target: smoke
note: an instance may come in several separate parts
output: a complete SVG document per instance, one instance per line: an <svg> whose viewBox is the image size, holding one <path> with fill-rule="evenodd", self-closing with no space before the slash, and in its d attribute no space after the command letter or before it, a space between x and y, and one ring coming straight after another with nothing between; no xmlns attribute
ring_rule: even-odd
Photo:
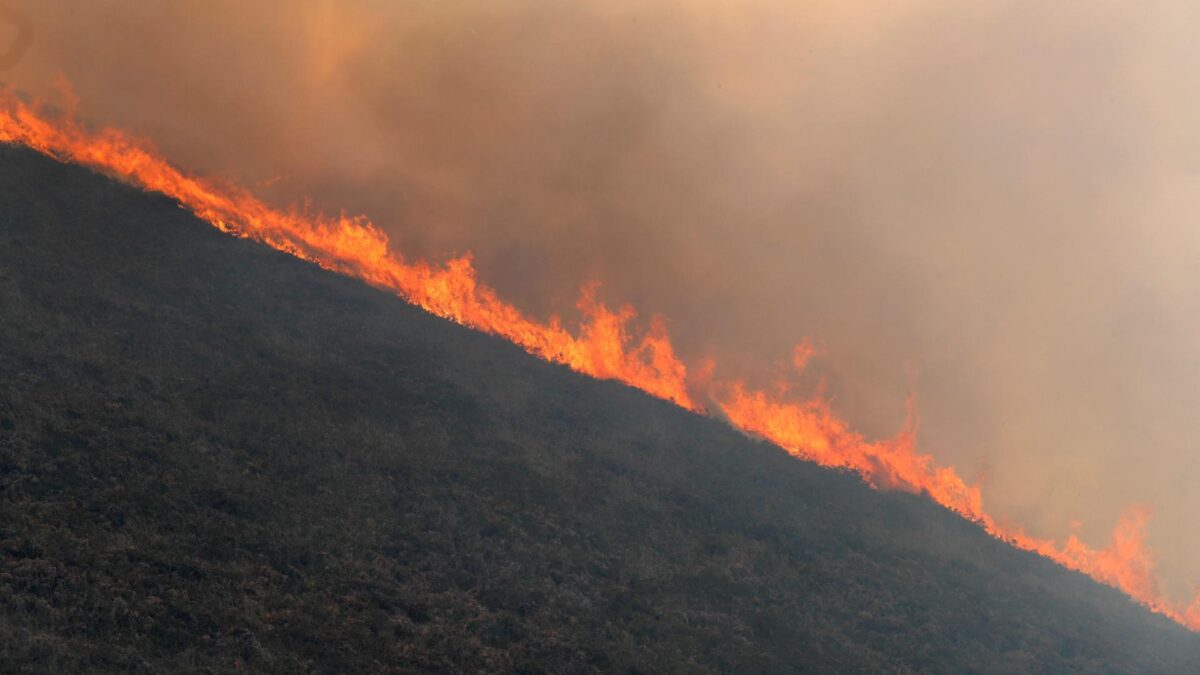
<svg viewBox="0 0 1200 675"><path fill-rule="evenodd" d="M817 347L803 376L809 386L824 378L837 409L870 435L890 435L900 427L913 368L922 415L921 446L968 477L985 476L989 508L1042 534L1062 536L1077 517L1082 538L1101 543L1126 504L1154 503L1150 539L1179 595L1200 567L1200 543L1189 520L1200 508L1195 412L1200 406L1199 234L1189 221L1200 203L1200 123L1191 112L1200 93L1193 3L873 1L854 3L415 0L98 2L51 0L23 5L40 38L8 76L25 90L50 96L60 73L73 85L84 117L150 137L179 164L247 184L278 205L310 199L315 208L368 213L407 254L438 258L471 249L483 278L531 313L571 315L579 286L598 279L603 298L663 314L683 355L763 378L789 364L802 337Z"/></svg>
<svg viewBox="0 0 1200 675"><path fill-rule="evenodd" d="M0 24L8 24L14 29L15 33L7 49L0 53L0 71L10 68L18 63L32 42L33 32L31 23L24 14L0 3Z"/></svg>

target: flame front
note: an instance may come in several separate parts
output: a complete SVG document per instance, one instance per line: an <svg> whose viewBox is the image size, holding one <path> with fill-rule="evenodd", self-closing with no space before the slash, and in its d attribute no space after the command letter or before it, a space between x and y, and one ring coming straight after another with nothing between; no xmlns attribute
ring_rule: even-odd
<svg viewBox="0 0 1200 675"><path fill-rule="evenodd" d="M1153 555L1145 542L1145 528L1152 513L1148 506L1131 506L1119 519L1107 548L1091 549L1073 534L1063 543L1031 536L1018 526L1001 522L984 509L981 487L967 483L953 467L938 466L931 456L916 451L915 407L910 404L909 418L903 430L894 439L871 442L847 427L821 399L790 401L763 391L749 391L742 382L732 382L718 398L718 405L735 427L773 441L792 454L828 467L841 467L855 470L873 487L901 489L927 494L931 499L981 526L991 535L1021 549L1033 551L1068 568L1087 574L1099 582L1118 588L1153 611L1163 614L1195 631L1200 631L1200 590L1187 608L1166 597L1155 574Z"/></svg>
<svg viewBox="0 0 1200 675"><path fill-rule="evenodd" d="M577 306L584 319L574 333L555 316L544 322L528 317L478 279L469 254L438 266L422 260L410 261L391 250L386 234L363 217L332 217L272 209L243 188L185 174L158 155L150 145L113 128L91 133L69 117L51 117L7 90L0 93L0 141L23 144L55 158L84 165L140 187L169 196L222 231L255 240L333 270L390 290L432 313L470 327L504 337L534 355L597 378L618 380L692 411L700 411L697 392L689 388L687 367L675 352L663 319L653 316L645 329L635 329L636 310L627 305L614 310L595 299L595 284L585 286ZM916 407L910 403L908 421L896 438L870 442L843 422L824 399L794 400L783 386L776 393L750 389L742 380L713 381L713 363L705 362L691 384L703 383L726 418L741 430L768 439L798 457L827 466L854 470L874 487L924 493L938 503L983 527L988 533L1019 548L1029 550L1121 590L1150 609L1200 632L1200 592L1186 608L1162 594L1144 532L1151 510L1133 506L1120 518L1107 548L1093 550L1073 535L1063 543L1029 536L1019 527L1002 523L985 511L981 489L916 449ZM792 356L796 368L803 368L815 350L803 341Z"/></svg>

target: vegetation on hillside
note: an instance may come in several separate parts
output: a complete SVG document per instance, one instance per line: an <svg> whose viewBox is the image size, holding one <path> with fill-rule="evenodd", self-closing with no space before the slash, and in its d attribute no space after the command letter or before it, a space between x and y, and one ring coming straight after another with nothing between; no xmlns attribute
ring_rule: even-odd
<svg viewBox="0 0 1200 675"><path fill-rule="evenodd" d="M222 235L168 201L17 148L0 147L0 672L328 672L415 671L620 672L1198 672L1200 638L1134 604L1117 592L989 538L977 528L916 495L873 492L855 478L792 459L778 449L615 383L593 381L528 356L509 344L427 315L393 297L252 243Z"/></svg>

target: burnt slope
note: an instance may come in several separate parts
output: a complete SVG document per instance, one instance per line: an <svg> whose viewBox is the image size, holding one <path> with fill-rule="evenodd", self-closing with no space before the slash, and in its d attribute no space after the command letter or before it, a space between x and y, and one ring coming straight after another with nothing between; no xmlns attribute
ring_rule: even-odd
<svg viewBox="0 0 1200 675"><path fill-rule="evenodd" d="M388 295L260 246L220 234L168 201L14 147L0 146L0 671L178 671L246 668L273 672L411 670L782 672L798 671L1197 672L1200 639L1092 581L990 539L971 525L916 496L871 491L854 478L791 459L780 450L613 382L596 382L527 356L516 347L427 315Z"/></svg>

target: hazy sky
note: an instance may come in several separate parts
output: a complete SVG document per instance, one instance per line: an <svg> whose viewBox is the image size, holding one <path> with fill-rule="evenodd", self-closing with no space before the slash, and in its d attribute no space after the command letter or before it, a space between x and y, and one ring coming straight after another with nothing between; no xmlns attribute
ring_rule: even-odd
<svg viewBox="0 0 1200 675"><path fill-rule="evenodd" d="M988 507L1042 535L1064 536L1078 519L1084 539L1101 546L1122 507L1138 501L1157 507L1150 537L1175 596L1200 579L1200 488L1200 340L1200 120L1200 4L1192 2L870 0L859 2L533 0L243 1L9 0L29 15L36 34L21 63L0 75L28 92L49 94L64 75L79 98L79 116L152 138L176 163L245 183L280 205L309 197L322 210L367 213L405 253L436 257L474 250L482 277L529 312L570 314L580 284L599 279L603 298L663 314L685 357L716 356L724 368L764 376L806 335L822 348L807 378L827 377L835 408L871 436L898 430L915 371L923 448L971 479L983 476Z"/></svg>

